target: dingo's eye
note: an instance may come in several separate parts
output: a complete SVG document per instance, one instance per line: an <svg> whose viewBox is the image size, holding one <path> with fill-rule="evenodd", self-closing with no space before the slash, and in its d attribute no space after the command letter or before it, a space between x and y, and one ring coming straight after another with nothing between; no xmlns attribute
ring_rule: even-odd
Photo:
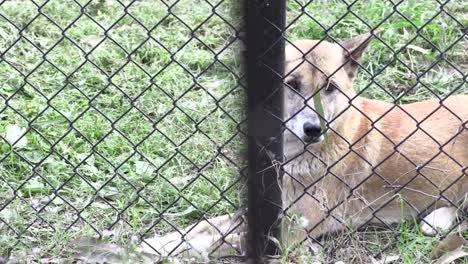
<svg viewBox="0 0 468 264"><path fill-rule="evenodd" d="M329 94L332 93L338 89L336 85L335 84L330 82L326 88L325 89L325 93Z"/></svg>
<svg viewBox="0 0 468 264"><path fill-rule="evenodd" d="M287 84L289 87L295 90L298 90L299 89L299 85L296 81L292 80L290 81L288 81Z"/></svg>

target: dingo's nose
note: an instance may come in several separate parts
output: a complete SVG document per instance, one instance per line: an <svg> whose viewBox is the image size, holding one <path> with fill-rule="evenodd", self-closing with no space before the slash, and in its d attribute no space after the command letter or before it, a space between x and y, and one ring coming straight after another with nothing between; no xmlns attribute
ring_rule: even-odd
<svg viewBox="0 0 468 264"><path fill-rule="evenodd" d="M310 122L305 122L303 125L303 129L305 134L309 139L314 140L318 138L321 134L321 128L319 125L315 125Z"/></svg>

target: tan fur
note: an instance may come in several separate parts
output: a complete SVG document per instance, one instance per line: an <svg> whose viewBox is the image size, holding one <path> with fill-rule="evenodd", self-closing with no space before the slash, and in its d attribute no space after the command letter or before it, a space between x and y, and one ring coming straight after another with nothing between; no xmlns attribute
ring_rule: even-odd
<svg viewBox="0 0 468 264"><path fill-rule="evenodd" d="M338 92L330 98L322 98L325 115L330 112L328 121L337 118L329 124L334 131L328 132L329 140L328 147L322 142L304 147L304 143L293 133L285 134L286 156L290 160L286 162L283 193L286 213L308 219L307 229L312 238L344 228L357 228L369 222L390 224L401 220L401 213L406 217L415 216L424 211L431 211L442 206L460 205L467 195L468 183L466 168L468 161L468 96L453 96L443 100L443 107L438 99L398 106L380 101L356 97L352 87L355 67L341 66L346 60L347 53L337 44L307 40L301 40L288 47L285 54L288 59L287 72L300 79L302 98L286 90L285 117L292 117L304 103L304 98L309 98L334 71L331 77L347 97ZM355 38L358 43L368 42L360 48L364 49L371 38L370 33ZM349 105L349 98L353 99Z"/></svg>
<svg viewBox="0 0 468 264"><path fill-rule="evenodd" d="M416 131L416 123L399 108L395 108L374 124L377 128L359 140L361 136L371 129L371 122L363 118L362 114L356 111L348 111L348 127L338 130L340 134L351 142L359 142L352 148L359 156L349 151L349 146L334 133L330 134L331 149L319 151L309 150L326 163L321 163L313 155L306 153L286 165L286 171L297 177L301 175L299 184L286 175L284 179L284 201L287 207L292 202L292 213L309 219L309 229L324 218L324 223L311 231L313 237L342 228L343 224L358 227L371 219L373 211L380 210L372 221L378 223L382 221L388 224L400 221L401 201L396 194L400 187L406 185L398 194L414 208L405 205L404 213L406 217L417 215L431 205L432 210L443 205L459 204L466 195L468 187L467 177L462 171L468 162L468 134L466 129L453 139L461 127L461 121L444 109L439 109L420 126L425 132ZM360 99L358 104L363 112L374 121L380 118L381 114L388 111L393 105L374 100ZM407 105L402 108L420 122L438 106L438 100ZM466 122L468 118L468 96L451 98L443 104L457 114ZM304 196L304 185L308 186L319 178L323 178L308 191L316 197ZM327 216L328 210L344 200L344 203L332 212L333 217ZM326 173L326 164L336 163L331 169L329 174ZM422 174L411 181L416 175L417 166L424 166L420 170ZM438 143L445 144L444 153L440 153ZM438 203L439 190L446 190ZM399 145L405 139L394 152L392 142ZM371 167L381 164L374 173ZM353 196L347 197L356 186ZM453 186L446 188L454 182ZM368 161L372 166L363 161Z"/></svg>
<svg viewBox="0 0 468 264"><path fill-rule="evenodd" d="M286 48L286 83L293 81L300 84L300 91L292 91L289 86L285 85L285 124L288 129L284 136L284 150L286 158L282 189L285 214L299 221L292 221L288 240L300 241L307 237L316 238L326 233L358 228L369 222L389 224L442 207L462 206L467 195L468 183L466 172L468 161L468 96L452 96L441 102L437 99L400 106L379 101L357 97L352 87L358 65L348 58L360 62L366 47L372 38L372 34L364 34L341 43L347 50L335 43L301 40ZM173 246L164 248L163 252L171 252L182 240L187 241L172 254L186 250L207 234L213 236L208 242L218 245L223 243L222 235L216 229L224 233L235 225L224 216L212 220L214 226L203 223L187 229L188 234L184 238L175 233L157 239L151 244L161 251L157 245L169 243ZM325 117L329 121L328 144L323 141L313 144L305 144L301 137L302 122L310 120L318 121L311 96L331 80L341 91L321 94ZM234 234L231 243L240 245L241 235ZM245 232L239 226L235 232ZM176 238L179 243L171 243Z"/></svg>

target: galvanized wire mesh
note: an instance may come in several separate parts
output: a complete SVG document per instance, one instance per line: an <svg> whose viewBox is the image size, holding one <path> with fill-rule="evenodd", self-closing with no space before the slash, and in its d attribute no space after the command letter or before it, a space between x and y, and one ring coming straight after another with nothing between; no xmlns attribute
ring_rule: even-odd
<svg viewBox="0 0 468 264"><path fill-rule="evenodd" d="M21 262L36 259L65 257L70 248L69 242L78 237L101 237L121 247L130 246L138 240L173 231L183 232L182 227L219 215L234 212L242 203L242 177L244 169L244 75L240 66L241 41L239 35L242 24L239 3L231 0L175 1L171 0L151 1L46 1L0 1L0 123L0 245L0 256L15 258Z"/></svg>
<svg viewBox="0 0 468 264"><path fill-rule="evenodd" d="M467 174L466 145L467 124L466 97L454 97L468 94L466 82L466 32L464 11L459 10L460 1L288 1L286 26L284 30L284 39L289 46L286 52L286 70L283 76L284 88L284 120L283 203L284 234L282 247L293 261L332 263L339 260L352 263L371 263L387 256L396 256L399 261L421 262L428 261L433 242L445 237L447 232L437 232L436 237L425 237L411 219L420 219L440 207L454 207L460 215L447 233L462 233L465 216ZM372 39L362 61L359 48L343 41L367 32L371 32L358 41L364 47ZM414 106L404 104L432 99L436 101ZM441 119L450 120L450 127L437 126ZM361 96L388 102L362 101ZM352 90L347 81L357 75ZM320 132L317 137L309 138L314 129ZM299 39L317 40L315 42L294 42ZM320 134L325 138L322 143L316 144ZM322 102L323 111L318 105L317 99ZM357 74L349 68L357 68Z"/></svg>
<svg viewBox="0 0 468 264"><path fill-rule="evenodd" d="M68 242L79 236L100 237L119 245L132 247L135 240L175 231L184 235L183 226L210 221L210 217L233 212L242 204L242 178L246 169L243 157L245 132L244 73L240 62L242 19L238 1L231 0L89 1L33 1L0 1L0 93L2 104L0 111L0 232L1 256L26 260L61 257L69 251ZM259 142L278 143L284 134L285 159L272 161L274 165L282 164L283 220L284 224L282 241L275 241L289 260L308 263L313 260L363 262L393 254L408 262L427 261L427 245L440 238L420 238L418 227L408 222L386 221L387 208L399 208L391 213L401 221L400 214L412 212L412 217L421 218L442 204L458 208L460 217L450 232L455 232L466 217L459 198L451 194L466 185L467 165L463 157L453 157L449 149L467 130L466 112L448 105L454 94L468 94L466 83L466 10L460 1L321 1L289 0L285 28L266 18L262 22L272 22L268 29L284 35L255 57L260 68L269 70L285 86L264 97L264 113L271 113L273 120L279 120L275 96L285 92L284 130L265 133L279 135ZM291 127L292 120L305 110L320 116L321 112L312 106L316 94L325 92L332 80L342 73L348 62L359 69L353 88L358 93L350 96L340 84L332 82L334 93L340 95L347 106L329 118L324 118L329 136L341 141L342 152L326 159L314 152L314 147ZM374 39L361 62L350 57L334 67L323 69L332 48L319 60L316 54L325 41L340 43L344 55L349 51L341 41L365 32L370 32ZM459 126L449 139L440 141L432 128L424 126L439 111L444 111L445 117L458 120ZM301 59L284 73L269 58L284 40ZM351 140L337 124L351 111L367 123L369 129ZM382 122L396 112L406 116L410 124L397 124L393 129L410 128L398 141L382 129ZM424 100L436 97L438 105L424 116L415 116L400 104ZM308 68L312 77L326 75L326 81L311 91L296 87L319 83L290 78L301 68ZM388 108L371 117L363 106L358 95L390 102ZM363 142L375 134L389 153L373 161ZM388 181L385 167L397 158L407 167L399 181ZM404 151L432 145L424 160L416 160ZM431 165L442 156L458 170L455 174ZM377 182L385 201L368 196L369 184ZM297 39L316 39L316 44L304 50ZM451 175L450 182L434 182L434 174ZM273 1L255 1L255 8L271 8ZM426 140L410 146L411 138L418 134ZM424 205L414 203L409 192L423 198ZM357 163L361 164L357 171L343 173L343 168L353 168ZM349 221L361 216L354 211L366 213L363 221ZM426 190L414 188L415 182L424 182ZM371 229L368 224L380 224L383 230ZM292 97L296 100L295 110L290 111ZM310 242L319 243L323 249L317 250ZM332 140L328 148L337 148ZM378 35L376 29L386 29Z"/></svg>

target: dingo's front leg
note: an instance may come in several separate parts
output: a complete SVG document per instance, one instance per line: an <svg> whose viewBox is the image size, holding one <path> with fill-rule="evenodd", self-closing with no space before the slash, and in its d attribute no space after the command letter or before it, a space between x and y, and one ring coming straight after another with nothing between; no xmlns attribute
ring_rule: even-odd
<svg viewBox="0 0 468 264"><path fill-rule="evenodd" d="M202 221L178 232L173 232L166 235L143 240L142 249L145 253L166 256L176 256L199 257L207 260L209 255L221 256L232 255L236 253L242 252L242 240L246 225L241 217L233 217L229 215L222 216Z"/></svg>

